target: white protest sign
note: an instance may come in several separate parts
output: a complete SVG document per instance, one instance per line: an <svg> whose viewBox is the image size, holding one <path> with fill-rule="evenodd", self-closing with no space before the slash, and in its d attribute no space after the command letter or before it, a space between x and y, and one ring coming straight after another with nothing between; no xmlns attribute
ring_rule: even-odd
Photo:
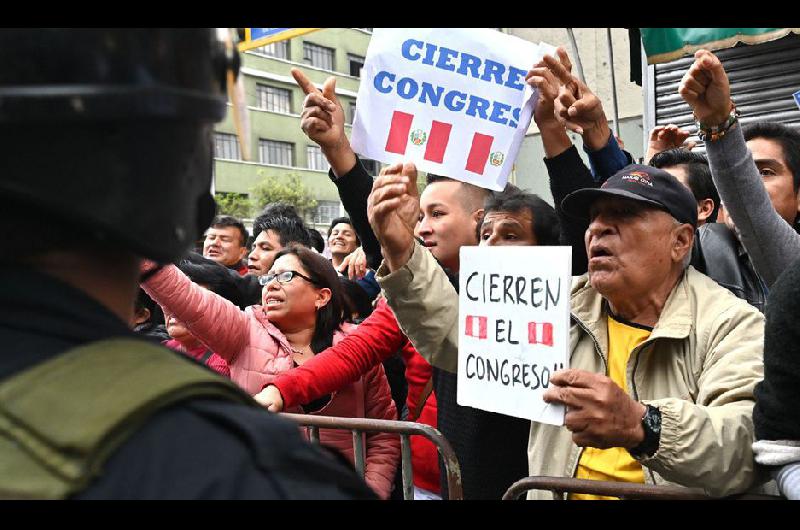
<svg viewBox="0 0 800 530"><path fill-rule="evenodd" d="M539 45L489 29L396 29L376 28L373 33L361 75L351 139L352 148L362 156L390 164L412 160L421 171L444 175L489 189L502 190L506 183L533 113L535 91L525 81L526 73L543 57L543 52L553 53L554 47L544 44Z"/></svg>
<svg viewBox="0 0 800 530"><path fill-rule="evenodd" d="M564 406L544 403L542 395L549 386L549 378L555 371L568 367L569 349L571 267L571 247L520 246L514 247L461 247L460 254L459 346L457 395L458 404L560 426L564 420Z"/></svg>

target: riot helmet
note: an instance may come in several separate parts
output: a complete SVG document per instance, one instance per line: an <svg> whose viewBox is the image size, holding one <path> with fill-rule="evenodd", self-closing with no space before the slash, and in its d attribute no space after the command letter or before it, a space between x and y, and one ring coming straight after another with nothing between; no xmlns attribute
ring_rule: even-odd
<svg viewBox="0 0 800 530"><path fill-rule="evenodd" d="M43 214L89 231L96 241L106 241L160 262L174 261L182 255L208 225L216 210L210 191L213 159L212 126L226 114L226 75L238 72L239 54L212 29L29 29L0 31L0 144L4 151L0 161L0 201L25 206L31 215Z"/></svg>

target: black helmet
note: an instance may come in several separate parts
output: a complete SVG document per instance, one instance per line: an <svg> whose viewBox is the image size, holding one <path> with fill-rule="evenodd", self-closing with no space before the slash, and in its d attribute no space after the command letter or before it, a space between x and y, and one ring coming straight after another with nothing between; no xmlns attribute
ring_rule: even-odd
<svg viewBox="0 0 800 530"><path fill-rule="evenodd" d="M210 192L213 157L213 123L224 118L226 110L226 73L238 70L238 53L219 38L215 29L29 29L0 31L0 141L0 200L30 207L31 214L44 213L89 229L97 239L112 241L143 256L164 262L176 260L208 225L216 210Z"/></svg>

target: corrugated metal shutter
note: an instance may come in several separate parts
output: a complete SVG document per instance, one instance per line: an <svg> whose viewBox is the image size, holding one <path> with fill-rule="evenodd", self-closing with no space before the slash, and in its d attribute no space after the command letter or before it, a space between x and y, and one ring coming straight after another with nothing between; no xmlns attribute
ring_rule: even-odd
<svg viewBox="0 0 800 530"><path fill-rule="evenodd" d="M800 111L791 95L800 89L800 36L791 35L775 41L751 46L743 45L715 52L723 63L730 79L732 96L742 115L741 122L745 124L752 121L764 120L780 122L800 129ZM680 81L693 62L693 56L666 63L654 65L652 75L655 88L654 112L650 113L648 132L653 126L674 123L692 133L690 140L698 141L693 117L690 109L677 92ZM705 151L700 143L697 151Z"/></svg>

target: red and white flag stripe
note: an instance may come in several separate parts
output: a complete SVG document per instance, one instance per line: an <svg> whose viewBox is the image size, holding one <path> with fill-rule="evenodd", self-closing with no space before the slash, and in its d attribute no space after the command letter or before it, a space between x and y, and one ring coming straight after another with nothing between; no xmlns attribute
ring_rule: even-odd
<svg viewBox="0 0 800 530"><path fill-rule="evenodd" d="M540 344L552 347L553 345L553 324L548 322L543 323L529 322L528 327L528 342L531 344ZM540 336L537 332L540 332Z"/></svg>
<svg viewBox="0 0 800 530"><path fill-rule="evenodd" d="M405 156L415 116L412 114L400 111L394 111L386 142L385 151ZM424 159L437 163L442 163L448 147L453 124L433 120L430 126L423 129L427 136ZM489 157L494 140L493 136L474 132L471 145L465 164L465 169L473 173L483 175L485 167Z"/></svg>
<svg viewBox="0 0 800 530"><path fill-rule="evenodd" d="M466 318L465 329L465 335L478 338L479 339L487 339L487 327L488 317L468 315Z"/></svg>

